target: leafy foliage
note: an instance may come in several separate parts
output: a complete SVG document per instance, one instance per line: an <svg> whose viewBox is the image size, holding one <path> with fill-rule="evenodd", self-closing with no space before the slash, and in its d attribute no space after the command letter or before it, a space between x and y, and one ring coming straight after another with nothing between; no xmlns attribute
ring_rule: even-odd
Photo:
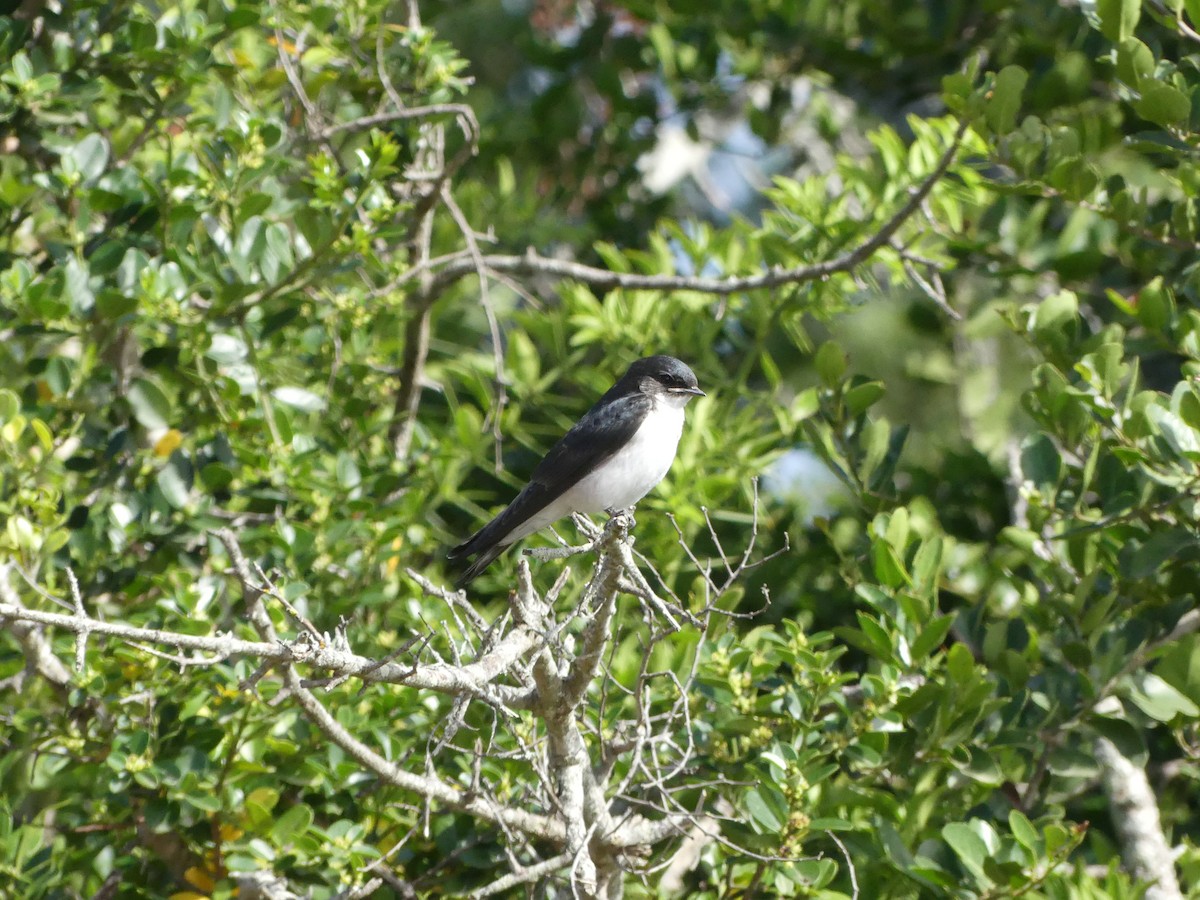
<svg viewBox="0 0 1200 900"><path fill-rule="evenodd" d="M669 797L678 809L718 811L720 830L679 884L685 895L1138 897L1141 887L1119 868L1120 837L1099 792L1101 738L1150 771L1185 883L1200 872L1196 750L1200 697L1197 498L1200 462L1197 10L1194 3L992 4L769 3L535 5L531 17L492 1L423 10L425 24L386 2L294 4L197 0L176 5L76 3L0 19L0 534L7 602L45 606L40 590L71 603L71 571L90 615L148 628L255 638L216 529L229 525L299 613L329 631L345 616L354 650L381 659L427 634L444 651L463 635L402 571L441 576L442 551L507 498L547 447L637 355L668 350L688 359L711 396L694 404L671 476L639 509L636 547L695 612L711 593L695 562L719 569L755 532L766 561L718 599L734 616L704 637L686 629L655 645L652 712L668 704L667 682L698 672L678 744L695 750ZM249 658L186 666L136 645L92 637L80 668L61 682L25 672L30 650L8 617L0 657L7 690L0 758L0 874L24 895L231 897L239 874L269 870L316 898L365 884L381 858L420 895L473 891L509 871L503 838L488 826L381 782L313 727ZM756 217L703 222L680 195L652 195L638 169L664 121L697 134L730 108L788 157ZM779 287L731 293L615 288L496 266L482 288L476 270L501 253L567 254L616 274L745 276L839 258L896 222L895 234L855 266ZM321 694L340 724L402 767L424 758L451 714L453 700L425 691L348 682ZM539 735L528 716L509 730L472 706L463 737L433 754L440 776L466 789L474 776L473 735L495 735L481 774L518 808L527 796L513 751ZM624 602L593 715L593 748L630 708L649 631ZM828 509L778 474L799 449L842 485ZM499 617L515 564L502 560L477 582L480 608ZM630 896L657 896L661 874L627 879ZM895 217L929 177L931 191L910 217ZM69 662L73 639L51 631L53 653ZM296 620L271 605L274 627L294 634ZM614 784L635 764L626 754L611 763ZM756 521L751 479L767 476ZM544 590L564 563L534 570ZM815 142L791 146L799 122Z"/></svg>

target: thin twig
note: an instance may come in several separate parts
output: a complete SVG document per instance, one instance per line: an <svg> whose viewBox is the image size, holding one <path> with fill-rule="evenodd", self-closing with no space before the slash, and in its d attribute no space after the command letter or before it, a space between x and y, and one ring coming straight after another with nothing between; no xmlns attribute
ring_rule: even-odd
<svg viewBox="0 0 1200 900"><path fill-rule="evenodd" d="M846 863L848 873L850 878L852 890L851 900L858 900L859 894L859 888L855 866L846 847L833 831L825 831L826 835L832 840L839 849Z"/></svg>
<svg viewBox="0 0 1200 900"><path fill-rule="evenodd" d="M77 579L72 569L67 567L66 572L74 611L77 618L86 618L86 613L84 609L81 593ZM88 634L87 630L80 630L75 633L75 669L76 673L82 674L85 668L86 652L86 645Z"/></svg>
<svg viewBox="0 0 1200 900"><path fill-rule="evenodd" d="M431 118L443 115L452 115L456 117L468 143L477 142L479 134L479 126L473 109L469 105L453 103L445 103L414 107L408 107L361 117L344 122L334 124L318 130L317 135L325 140L339 133L365 130L398 121Z"/></svg>
<svg viewBox="0 0 1200 900"><path fill-rule="evenodd" d="M555 873L568 865L572 858L570 853L563 853L536 864L524 867L500 878L485 887L476 890L469 896L478 900L506 891L514 887L524 884L528 884Z"/></svg>

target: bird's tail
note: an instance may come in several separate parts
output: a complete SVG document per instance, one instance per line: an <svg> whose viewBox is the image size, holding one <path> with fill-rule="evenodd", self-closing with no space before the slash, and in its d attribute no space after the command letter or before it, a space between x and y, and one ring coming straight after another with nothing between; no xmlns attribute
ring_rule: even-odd
<svg viewBox="0 0 1200 900"><path fill-rule="evenodd" d="M473 580L504 551L507 545L501 545L494 536L496 520L494 520L467 540L448 551L447 558L453 561L466 559L472 556L476 556L475 560L465 568L455 581L455 587L459 590Z"/></svg>
<svg viewBox="0 0 1200 900"><path fill-rule="evenodd" d="M450 560L464 560L472 556L478 556L464 571L456 582L456 587L460 588L475 578L505 550L521 537L529 533L528 520L549 502L544 488L536 483L530 483L509 505L469 539L450 550L447 555Z"/></svg>
<svg viewBox="0 0 1200 900"><path fill-rule="evenodd" d="M497 544L493 544L480 552L476 559L455 579L455 589L461 589L472 581L503 552L506 547ZM456 547L447 556L452 559L464 558L468 554L456 552L460 549Z"/></svg>

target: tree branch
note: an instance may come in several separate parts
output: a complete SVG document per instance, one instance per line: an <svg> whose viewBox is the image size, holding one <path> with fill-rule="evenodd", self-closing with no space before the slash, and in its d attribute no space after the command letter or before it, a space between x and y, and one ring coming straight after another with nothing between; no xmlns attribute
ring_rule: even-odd
<svg viewBox="0 0 1200 900"><path fill-rule="evenodd" d="M468 694L496 706L510 708L523 706L527 701L525 690L489 683L506 672L538 644L540 637L532 628L519 626L501 640L493 652L474 662L461 666L439 663L416 666L387 663L381 666L378 661L316 642L305 634L293 641L279 640L274 643L239 639L230 634L215 636L190 635L158 629L151 629L104 621L85 616L51 613L28 609L18 604L3 602L0 606L0 619L54 626L74 634L91 633L142 643L157 644L217 654L222 659L235 655L252 657L274 664L303 664L372 683L389 683L454 695Z"/></svg>
<svg viewBox="0 0 1200 900"><path fill-rule="evenodd" d="M1143 769L1124 756L1109 739L1101 737L1095 741L1095 755L1101 766L1101 776L1112 812L1112 818L1121 841L1122 858L1128 871L1138 880L1151 883L1145 894L1146 900L1183 900L1175 871L1173 857L1162 829L1157 801Z"/></svg>
<svg viewBox="0 0 1200 900"><path fill-rule="evenodd" d="M938 181L942 179L955 159L969 124L964 120L959 125L952 140L929 175L912 190L908 200L875 233L856 248L828 261L785 269L775 268L757 275L721 278L675 275L662 275L616 272L576 262L542 256L531 249L524 256L504 255L485 255L481 262L491 271L524 274L539 274L574 280L600 290L624 289L628 290L693 291L720 296L810 282L852 270L888 244L899 229L920 207ZM435 294L461 278L476 271L479 261L469 257L449 260L432 279L430 288Z"/></svg>
<svg viewBox="0 0 1200 900"><path fill-rule="evenodd" d="M20 619L2 611L6 608L29 612L20 602L19 597L9 581L10 566L2 566L0 570L0 612L0 627L12 633L26 657L26 670L13 676L12 683L19 691L26 672L37 673L59 689L66 688L72 681L70 671L54 654L49 642L40 628L30 621Z"/></svg>
<svg viewBox="0 0 1200 900"><path fill-rule="evenodd" d="M469 896L474 900L479 900L508 890L519 885L528 884L555 873L559 871L571 863L573 857L568 853L563 853L536 864L522 868L498 879L487 886L477 890Z"/></svg>
<svg viewBox="0 0 1200 900"><path fill-rule="evenodd" d="M416 224L415 239L410 261L422 270L416 289L407 299L410 317L405 327L404 353L399 374L393 418L389 431L396 459L405 459L408 455L415 429L431 335L431 326L434 302L439 292L433 285L434 276L430 268L434 207L430 206L423 211ZM443 170L439 147L425 154L436 158L436 167L433 171L440 176ZM424 136L428 140L433 137L428 130Z"/></svg>
<svg viewBox="0 0 1200 900"><path fill-rule="evenodd" d="M285 684L309 720L348 754L383 780L396 786L481 819L515 829L532 837L562 843L566 840L566 830L561 822L548 816L499 805L485 797L464 792L461 788L431 776L416 775L402 769L378 754L346 731L312 693L304 687L295 671L289 665L284 672Z"/></svg>
<svg viewBox="0 0 1200 900"><path fill-rule="evenodd" d="M365 130L398 121L435 117L441 115L453 115L458 119L465 138L469 143L473 143L478 139L479 127L473 108L465 104L451 103L443 103L416 107L409 107L378 113L331 125L319 130L318 136L326 139L340 133Z"/></svg>
<svg viewBox="0 0 1200 900"><path fill-rule="evenodd" d="M583 632L582 645L561 685L563 704L573 711L581 702L589 684L593 681L599 668L603 652L610 636L610 625L615 610L619 579L623 569L622 560L616 548L624 546L628 536L629 519L619 514L610 520L600 541L600 556L596 572L588 586L588 592L596 597L594 611Z"/></svg>

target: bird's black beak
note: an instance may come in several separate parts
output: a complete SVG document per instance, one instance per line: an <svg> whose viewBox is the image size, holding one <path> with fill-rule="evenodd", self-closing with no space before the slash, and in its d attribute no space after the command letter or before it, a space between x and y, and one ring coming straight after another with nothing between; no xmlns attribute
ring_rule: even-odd
<svg viewBox="0 0 1200 900"><path fill-rule="evenodd" d="M675 388L670 388L668 392L679 394L686 394L701 397L706 396L706 393L697 387L677 387Z"/></svg>

